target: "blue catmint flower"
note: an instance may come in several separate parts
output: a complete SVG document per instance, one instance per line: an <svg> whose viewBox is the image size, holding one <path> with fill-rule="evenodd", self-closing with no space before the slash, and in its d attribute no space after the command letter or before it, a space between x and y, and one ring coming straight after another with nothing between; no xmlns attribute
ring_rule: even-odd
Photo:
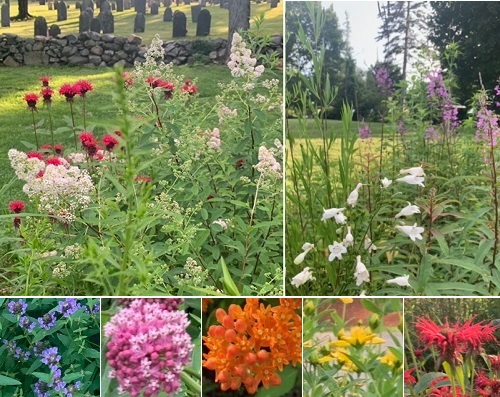
<svg viewBox="0 0 500 397"><path fill-rule="evenodd" d="M83 306L75 300L77 299L69 298L68 298L64 301L60 301L58 302L58 306L56 309L57 312L62 313L64 317L68 318L69 317L79 309Z"/></svg>
<svg viewBox="0 0 500 397"><path fill-rule="evenodd" d="M38 318L38 322L42 328L46 330L50 330L56 323L56 318L53 312L50 312L41 317Z"/></svg>
<svg viewBox="0 0 500 397"><path fill-rule="evenodd" d="M26 311L28 305L24 301L23 299L19 299L16 303L16 301L10 301L8 304L9 312L12 314L19 315L23 315Z"/></svg>
<svg viewBox="0 0 500 397"><path fill-rule="evenodd" d="M22 328L26 329L29 333L33 332L34 329L36 325L36 323L29 320L29 318L25 316L21 316L19 320L19 326Z"/></svg>

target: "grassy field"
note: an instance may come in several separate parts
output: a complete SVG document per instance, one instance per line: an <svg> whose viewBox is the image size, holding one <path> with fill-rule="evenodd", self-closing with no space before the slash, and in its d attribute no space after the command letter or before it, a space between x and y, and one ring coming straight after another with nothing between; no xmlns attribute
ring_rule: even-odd
<svg viewBox="0 0 500 397"><path fill-rule="evenodd" d="M307 137L312 138L321 138L321 132L313 119L306 119L306 135L302 134L303 129L298 119L287 119L287 136L290 136L294 138L303 138ZM325 120L329 132L332 129L340 133L342 128L342 124L340 120ZM381 135L382 129L382 123L378 122L370 122L368 124L374 137ZM350 131L354 134L358 134L359 124L358 122L352 121ZM387 133L387 128L383 131Z"/></svg>
<svg viewBox="0 0 500 397"><path fill-rule="evenodd" d="M38 78L43 75L48 75L52 77L51 85L54 90L52 112L55 128L65 126L63 116L70 115L69 108L64 99L56 92L64 82L74 83L82 78L91 81L94 86L94 92L89 94L87 104L90 122L97 120L111 122L116 118L116 111L112 105L113 78L111 69L93 69L73 67L21 67L19 68L2 68L0 75L0 85L2 92L0 99L0 162L0 187L9 182L14 176L7 154L9 149L15 148L26 152L27 147L23 142L35 144L31 112L26 109L24 94L28 92L39 92L41 83ZM210 65L212 66L181 66L174 69L177 73L191 79L197 79L197 84L199 88L199 100L209 103L220 90L217 84L221 81L227 81L231 78L229 69L224 66ZM7 193L7 197L0 203L0 208L6 208L10 200L18 199L25 196L20 191L22 184L17 181ZM64 136L58 135L56 140L70 148L73 143L73 135L69 133ZM36 122L48 118L46 110L40 105L40 110L35 116ZM281 71L266 71L266 77L281 79ZM40 138L41 143L51 143L48 135Z"/></svg>
<svg viewBox="0 0 500 397"><path fill-rule="evenodd" d="M70 7L68 11L68 20L57 22L57 10L49 11L47 5L41 6L36 2L29 2L29 11L33 16L45 16L49 27L55 23L59 25L63 34L78 33L78 21L80 10L75 8L75 0L65 1ZM268 3L257 4L251 3L251 16L252 26L255 26L254 18L265 12L265 20L261 27L261 34L283 33L283 0L277 8L271 9ZM157 15L146 15L146 32L137 35L142 37L143 43L149 44L157 32L163 41L172 40L172 33L173 29L172 22L163 22L163 15L165 8L162 4ZM216 5L206 7L212 15L211 24L211 35L206 38L222 37L227 39L228 27L228 11ZM133 9L121 12L113 11L115 23L115 34L127 36L133 33L134 20L136 12ZM34 24L33 20L18 22L11 22L11 26L7 28L1 28L0 33L9 33L32 38L34 34ZM191 22L191 5L173 6L173 11L179 10L186 14L188 23L188 35L185 39L191 40L196 38L196 24ZM10 10L11 17L18 14L17 1L11 1Z"/></svg>

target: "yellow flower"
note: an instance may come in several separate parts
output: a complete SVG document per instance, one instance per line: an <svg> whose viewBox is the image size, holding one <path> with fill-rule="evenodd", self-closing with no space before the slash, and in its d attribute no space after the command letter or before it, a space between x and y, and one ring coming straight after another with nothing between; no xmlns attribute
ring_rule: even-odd
<svg viewBox="0 0 500 397"><path fill-rule="evenodd" d="M353 299L351 298L340 298L340 299L344 304L348 304L353 303Z"/></svg>
<svg viewBox="0 0 500 397"><path fill-rule="evenodd" d="M395 369L395 368L400 366L401 364L400 362L394 354L393 354L390 350L386 351L385 355L377 359L379 360L381 364L386 364L392 368Z"/></svg>
<svg viewBox="0 0 500 397"><path fill-rule="evenodd" d="M381 344L385 342L385 340L377 336L371 331L369 327L355 326L350 329L350 336L346 336L344 329L341 329L338 334L338 341L332 342L331 341L331 345L339 347L346 347L349 345L356 347L360 347L366 344Z"/></svg>
<svg viewBox="0 0 500 397"><path fill-rule="evenodd" d="M305 348L309 348L313 346L312 340L309 340L305 342L304 341L303 346Z"/></svg>

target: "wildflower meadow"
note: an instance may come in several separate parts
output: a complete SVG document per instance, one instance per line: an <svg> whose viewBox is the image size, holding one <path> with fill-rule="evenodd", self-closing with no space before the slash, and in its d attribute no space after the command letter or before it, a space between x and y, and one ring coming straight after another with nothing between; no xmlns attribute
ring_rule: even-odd
<svg viewBox="0 0 500 397"><path fill-rule="evenodd" d="M496 299L473 299L442 298L444 299L405 299L405 371L404 376L405 396L446 396L453 397L496 396L500 387L499 373L500 358L498 346L499 326L499 307Z"/></svg>
<svg viewBox="0 0 500 397"><path fill-rule="evenodd" d="M461 48L452 42L445 50L448 68L441 68L433 53L422 53L411 76L397 84L392 81L389 71L381 66L369 72L381 95L379 122L352 120L358 110L353 103L346 103L339 109L341 121L328 120L326 116L339 92L334 82L325 77L325 48L319 41L311 43L302 29L296 37L307 51L304 56L311 62L309 75L299 74L292 67L288 68L286 106L290 110L287 118L286 251L286 293L293 295L433 295L497 295L500 291L498 163L497 137L499 133L498 112L500 87L480 87L463 106L453 95L456 90L454 65ZM310 18L317 39L324 28L324 13L310 5Z"/></svg>
<svg viewBox="0 0 500 397"><path fill-rule="evenodd" d="M305 299L304 304L304 396L313 397L327 395L336 397L361 395L372 396L401 396L403 375L402 299L382 299L342 298L340 299Z"/></svg>
<svg viewBox="0 0 500 397"><path fill-rule="evenodd" d="M0 248L4 271L0 284L3 291L10 294L34 295L267 295L282 294L283 171L281 165L282 109L280 73L272 70L278 60L262 53L258 63L246 41L254 43L249 37L234 33L229 63L230 80L218 82L219 93L209 102L197 99L204 87L178 73L173 65L164 63L162 42L157 36L147 50L146 62L126 71L115 69L113 101L105 105L113 116L106 120L93 118L88 106L99 93L90 80L68 81L56 87L52 85L50 76L40 76L40 89L25 93L23 121L32 132L32 140L8 151L8 158L15 177L0 189L0 195L12 195L11 186L20 186L17 196L7 204L0 218ZM55 107L66 109L64 117L56 117Z"/></svg>
<svg viewBox="0 0 500 397"><path fill-rule="evenodd" d="M49 397L58 396L70 397L82 396L100 396L100 350L100 301L95 298L78 299L68 298L64 299L48 298L28 299L0 298L0 334L1 338L0 357L0 394L7 396Z"/></svg>

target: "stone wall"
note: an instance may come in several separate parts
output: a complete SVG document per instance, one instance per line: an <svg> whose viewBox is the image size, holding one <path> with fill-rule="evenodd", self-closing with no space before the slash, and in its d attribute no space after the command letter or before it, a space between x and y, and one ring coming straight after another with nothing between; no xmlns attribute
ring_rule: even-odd
<svg viewBox="0 0 500 397"><path fill-rule="evenodd" d="M65 65L83 65L97 67L102 67L118 65L131 66L137 61L142 62L147 49L140 36L132 35L126 37L109 34L101 34L94 32L85 32L78 35L72 34L59 35L54 38L39 36L32 38L26 38L11 34L0 34L0 65L6 66ZM223 39L210 39L201 41L171 41L163 44L165 51L165 62L180 65L201 60L205 62L224 63L226 59L226 49L227 41ZM283 48L282 35L275 35L265 52L272 52L277 51L282 58Z"/></svg>

